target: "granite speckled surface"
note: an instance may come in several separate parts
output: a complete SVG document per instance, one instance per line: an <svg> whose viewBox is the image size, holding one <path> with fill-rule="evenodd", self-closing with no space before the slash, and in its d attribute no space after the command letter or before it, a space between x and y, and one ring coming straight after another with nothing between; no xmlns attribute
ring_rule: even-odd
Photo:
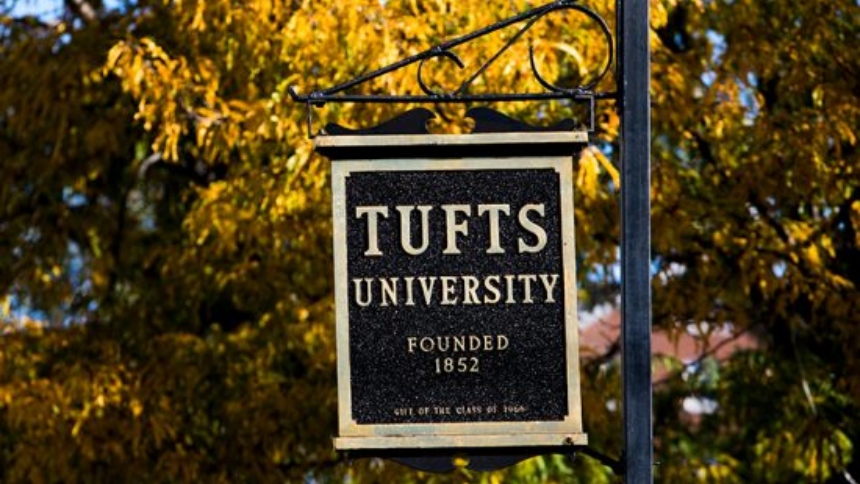
<svg viewBox="0 0 860 484"><path fill-rule="evenodd" d="M350 363L353 418L360 424L533 421L561 421L568 415L563 300L564 289L558 174L552 169L469 170L353 172L346 180L347 256ZM400 214L394 207L400 205L429 205L429 247L421 255L408 255L401 247ZM457 235L457 245L462 254L442 254L446 243L445 214L440 205L471 205L471 218L458 213L457 221L468 220L468 235ZM530 246L537 243L536 235L518 223L518 210L527 204L543 204L543 217L532 211L528 218L546 230L547 244L539 253L519 253L518 240ZM381 256L364 256L368 243L368 219L356 217L356 206L388 206L388 217L378 217L378 239ZM478 216L478 204L510 204L510 215L499 215L499 235L504 254L490 254L490 216ZM532 302L527 304L524 284L517 275L559 275L551 291L555 301L547 301L547 289L538 278L530 282ZM469 344L476 335L482 340L482 349L453 351L454 336ZM473 294L478 298L467 305L463 276L474 277L480 284ZM411 240L415 246L421 245L420 213L412 211ZM381 278L396 289L397 303L389 297L383 306ZM448 278L450 304L443 304L443 276ZM500 293L499 302L487 285L487 277ZM411 285L413 306L406 304L407 285ZM439 342L448 341L449 351L438 351ZM421 276L428 285L434 279L432 291L418 283ZM431 338L436 345L433 351L422 351L431 346L425 338ZM452 358L452 372L446 369L445 358ZM508 293L506 282L513 282L513 292ZM356 295L357 286L365 292Z"/></svg>

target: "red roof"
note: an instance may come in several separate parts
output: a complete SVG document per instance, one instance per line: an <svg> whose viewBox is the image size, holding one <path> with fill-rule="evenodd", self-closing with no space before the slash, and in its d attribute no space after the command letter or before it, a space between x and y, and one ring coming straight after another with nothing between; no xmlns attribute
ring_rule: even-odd
<svg viewBox="0 0 860 484"><path fill-rule="evenodd" d="M661 329L654 330L651 337L652 356L673 356L683 363L689 363L709 357L715 358L719 361L724 361L734 352L758 347L756 339L748 333L733 333L732 325L728 324L721 328L716 328L708 334L693 325L672 335ZM580 330L580 351L583 359L595 358L603 355L620 337L620 313L616 308L604 316ZM653 380L658 381L665 377L667 372L658 366L654 366Z"/></svg>

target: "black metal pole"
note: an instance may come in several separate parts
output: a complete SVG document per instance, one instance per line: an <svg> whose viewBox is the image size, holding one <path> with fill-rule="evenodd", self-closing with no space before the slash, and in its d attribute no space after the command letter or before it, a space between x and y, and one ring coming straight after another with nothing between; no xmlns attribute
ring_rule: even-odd
<svg viewBox="0 0 860 484"><path fill-rule="evenodd" d="M618 0L621 128L621 214L622 236L621 256L622 266L622 364L625 459L625 482L653 484L653 458L651 358L650 221L650 87L649 0Z"/></svg>

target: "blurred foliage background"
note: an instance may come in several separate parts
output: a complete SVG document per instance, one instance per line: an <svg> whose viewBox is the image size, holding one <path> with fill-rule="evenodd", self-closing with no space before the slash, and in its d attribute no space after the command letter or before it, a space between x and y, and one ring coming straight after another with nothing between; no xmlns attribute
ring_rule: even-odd
<svg viewBox="0 0 860 484"><path fill-rule="evenodd" d="M570 482L620 482L610 470L588 456L536 458L497 473L422 474L383 460L342 461L331 449L330 437L337 431L328 162L313 154L302 107L287 100L290 84L305 92L330 86L537 5L523 0L496 1L124 0L2 1L0 7L0 481L7 482ZM654 328L679 339L686 332L754 336L758 344L716 364L708 348L695 362L665 357L666 376L655 385L655 456L658 482L856 482L860 475L860 162L856 137L860 119L860 8L856 1L651 0ZM576 162L576 230L582 311L615 301L618 291L618 118L612 101L600 105L592 145ZM474 92L536 91L526 54L532 44L544 76L560 85L575 86L599 69L607 53L598 30L580 15L558 13L544 19L475 83ZM608 455L621 456L618 376L617 345L582 361L584 421L593 447ZM315 110L315 122L371 126L410 106L344 104ZM545 124L578 114L566 102L496 105L511 116ZM364 85L362 93L418 93L413 69ZM468 66L478 65L514 33L510 29L457 50ZM427 65L430 83L441 88L469 74L444 61ZM440 131L460 132L465 107L438 106ZM681 409L690 395L714 404L693 421ZM614 25L614 1L583 1ZM613 91L615 81L610 75L596 89Z"/></svg>

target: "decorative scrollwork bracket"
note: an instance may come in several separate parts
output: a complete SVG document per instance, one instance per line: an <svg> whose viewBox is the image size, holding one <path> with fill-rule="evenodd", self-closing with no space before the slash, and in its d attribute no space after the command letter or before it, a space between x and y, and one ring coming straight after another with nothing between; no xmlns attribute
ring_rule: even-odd
<svg viewBox="0 0 860 484"><path fill-rule="evenodd" d="M311 108L323 106L327 103L454 103L566 100L588 106L587 131L595 131L595 100L616 99L616 92L598 92L593 89L608 75L613 65L614 51L614 39L608 24L598 13L574 0L559 0L530 10L459 37L444 42L424 51L330 88L301 95L293 85L287 89L293 101L305 103L307 108L308 135L313 138ZM561 87L550 82L541 75L537 67L533 48L529 48L529 62L534 79L546 90L542 92L512 93L493 93L469 94L469 87L480 76L539 20L551 13L562 10L572 10L584 15L595 23L603 35L607 48L607 57L598 74L583 84L573 87ZM523 24L515 34L492 56L454 90L447 92L436 91L429 87L423 78L423 66L427 60L435 58L446 58L465 69L464 63L451 49L515 24ZM417 63L417 82L422 94L392 94L386 95L364 94L349 94L345 91L392 72Z"/></svg>

